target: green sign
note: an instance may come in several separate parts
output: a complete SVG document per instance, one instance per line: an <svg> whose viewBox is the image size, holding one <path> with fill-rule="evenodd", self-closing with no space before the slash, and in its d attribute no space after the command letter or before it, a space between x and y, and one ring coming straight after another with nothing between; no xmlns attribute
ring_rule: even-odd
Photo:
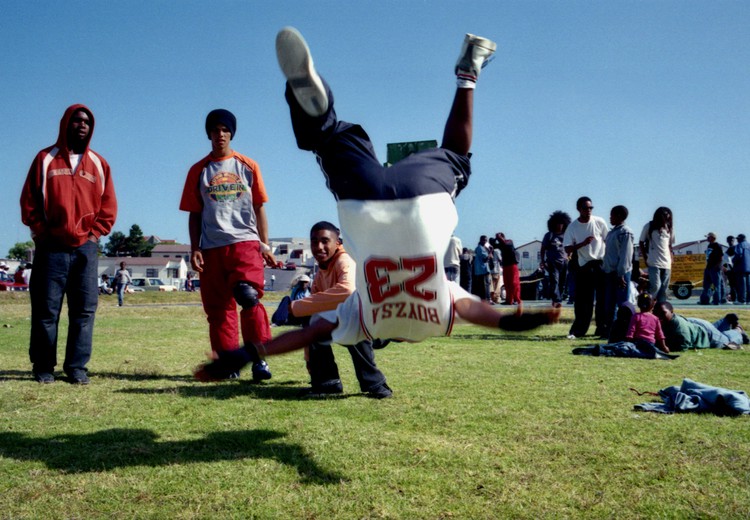
<svg viewBox="0 0 750 520"><path fill-rule="evenodd" d="M419 141L396 143L391 143L387 144L387 164L391 165L412 154L422 150L437 148L437 140L429 140L427 141Z"/></svg>

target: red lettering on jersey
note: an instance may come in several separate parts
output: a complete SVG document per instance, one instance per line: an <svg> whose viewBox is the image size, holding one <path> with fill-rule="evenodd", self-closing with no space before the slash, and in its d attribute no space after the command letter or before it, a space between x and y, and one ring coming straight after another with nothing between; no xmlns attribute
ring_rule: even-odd
<svg viewBox="0 0 750 520"><path fill-rule="evenodd" d="M431 290L425 290L419 287L419 284L428 280L437 272L437 261L434 255L433 256L406 258L401 259L401 263L404 269L412 271L416 274L404 282L404 291L417 298L427 301L434 301L437 297L436 292Z"/></svg>
<svg viewBox="0 0 750 520"><path fill-rule="evenodd" d="M390 280L389 271L397 271L400 265L392 259L386 258L369 258L365 263L364 268L365 278L367 282L368 294L370 301L374 304L382 303L387 298L397 295L400 291L400 286L390 286Z"/></svg>
<svg viewBox="0 0 750 520"><path fill-rule="evenodd" d="M438 309L417 303L409 303L407 308L407 302L396 302L392 303L386 303L380 306L372 308L371 313L373 324L375 324L379 321L395 318L414 320L422 322L428 322L440 325L441 321L438 313Z"/></svg>
<svg viewBox="0 0 750 520"><path fill-rule="evenodd" d="M371 257L366 260L364 266L364 273L367 285L368 295L371 303L378 304L389 298L394 297L403 291L412 297L427 301L434 301L437 297L437 292L419 286L433 277L437 274L437 258L433 256L412 257L395 259L379 257ZM400 285L391 285L390 272L407 271L413 274Z"/></svg>

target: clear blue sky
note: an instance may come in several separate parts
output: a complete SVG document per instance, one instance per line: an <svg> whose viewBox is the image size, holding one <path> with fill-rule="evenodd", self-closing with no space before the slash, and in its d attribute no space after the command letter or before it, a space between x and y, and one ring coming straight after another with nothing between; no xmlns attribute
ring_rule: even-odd
<svg viewBox="0 0 750 520"><path fill-rule="evenodd" d="M500 48L496 60L482 73L477 92L472 182L457 200L460 221L457 233L467 245L474 245L479 235L503 231L519 244L542 237L550 211L563 208L575 218L575 199L584 194L593 198L596 214L607 218L612 205L624 204L631 210L629 224L638 233L659 205L673 208L677 241L698 240L711 230L721 237L750 231L750 1L413 1L183 1L61 2L12 0L3 4L0 26L1 79L0 93L5 121L0 130L2 168L0 258L16 242L29 239L28 229L21 224L18 199L29 165L38 150L55 142L60 117L67 106L80 101L91 108L97 120L92 144L111 164L120 208L115 229L126 233L135 222L147 233L187 242L187 215L177 209L187 169L211 149L203 128L206 113L219 106L235 112L239 124L233 147L260 163L270 198L267 206L271 236L306 236L311 224L322 219L337 221L335 206L312 155L296 149L283 96L283 79L276 62L273 38L280 27L293 24L307 37L319 69L335 90L338 116L365 126L384 161L387 142L440 139L454 89L453 68L464 32L494 38Z"/></svg>

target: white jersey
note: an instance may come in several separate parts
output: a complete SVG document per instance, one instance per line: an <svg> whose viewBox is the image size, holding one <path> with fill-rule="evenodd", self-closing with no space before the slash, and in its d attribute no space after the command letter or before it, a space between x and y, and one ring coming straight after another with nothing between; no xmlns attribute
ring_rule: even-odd
<svg viewBox="0 0 750 520"><path fill-rule="evenodd" d="M339 219L342 224L342 237L347 250L355 260L357 268L356 283L358 297L360 327L368 338L394 339L416 342L431 337L449 334L453 324L453 297L444 273L443 257L458 219L454 203L449 193L436 193L408 199L386 200L342 200L338 202Z"/></svg>

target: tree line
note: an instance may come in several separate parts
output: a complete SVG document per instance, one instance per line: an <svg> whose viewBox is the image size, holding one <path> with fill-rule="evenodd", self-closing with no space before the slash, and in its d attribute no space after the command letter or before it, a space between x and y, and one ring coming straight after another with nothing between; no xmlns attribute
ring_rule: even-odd
<svg viewBox="0 0 750 520"><path fill-rule="evenodd" d="M124 256L139 257L150 257L154 245L145 240L142 230L138 224L133 224L130 229L128 235L118 231L112 232L109 236L107 242L103 246L100 242L99 248L102 255L109 257L120 257ZM13 260L26 261L29 257L29 251L35 248L33 241L17 242L8 252L8 258Z"/></svg>

